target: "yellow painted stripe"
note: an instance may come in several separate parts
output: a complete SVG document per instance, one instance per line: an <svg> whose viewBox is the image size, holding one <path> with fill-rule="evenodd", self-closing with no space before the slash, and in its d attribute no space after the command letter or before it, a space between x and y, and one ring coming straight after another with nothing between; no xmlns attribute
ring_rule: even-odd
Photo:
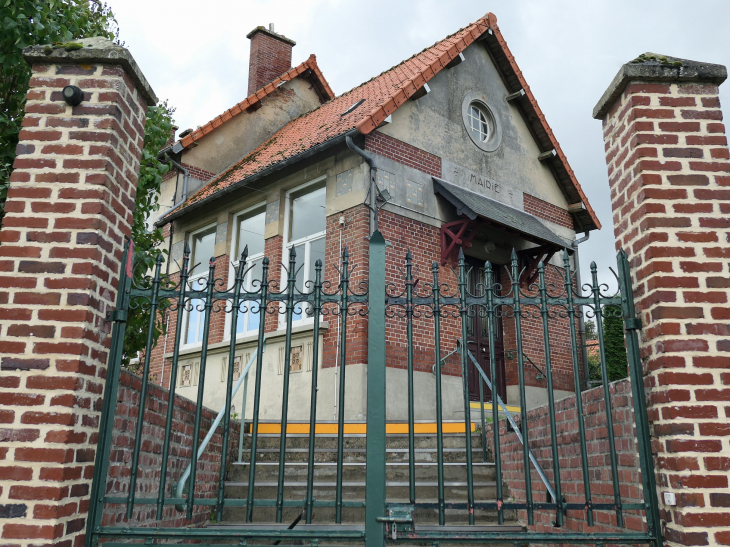
<svg viewBox="0 0 730 547"><path fill-rule="evenodd" d="M338 424L334 423L317 423L315 426L315 434L338 434ZM386 423L386 434L407 434L409 428L408 423ZM464 433L465 427L464 422L446 422L442 424L442 433ZM367 427L365 423L344 423L344 434L365 434ZM258 430L259 434L281 434L281 423L264 423L259 425ZM309 423L288 423L287 428L287 434L309 434ZM437 431L436 423L414 423L414 432L424 434L435 434ZM471 423L471 430L475 431L475 424ZM251 433L251 425L249 424L248 432Z"/></svg>
<svg viewBox="0 0 730 547"><path fill-rule="evenodd" d="M521 408L517 406L507 405L506 407L509 411L514 413L516 412L520 412ZM480 407L480 402L470 402L470 408L479 409ZM492 410L492 403L484 403L484 410ZM501 412L501 407L499 409Z"/></svg>

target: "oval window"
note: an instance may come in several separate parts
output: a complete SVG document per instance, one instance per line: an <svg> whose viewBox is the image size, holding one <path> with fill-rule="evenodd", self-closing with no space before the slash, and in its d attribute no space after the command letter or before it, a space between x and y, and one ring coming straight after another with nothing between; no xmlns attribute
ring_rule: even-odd
<svg viewBox="0 0 730 547"><path fill-rule="evenodd" d="M486 142L489 138L491 131L489 120L489 116L485 109L478 102L472 102L469 106L468 116L470 124L470 129L479 142Z"/></svg>

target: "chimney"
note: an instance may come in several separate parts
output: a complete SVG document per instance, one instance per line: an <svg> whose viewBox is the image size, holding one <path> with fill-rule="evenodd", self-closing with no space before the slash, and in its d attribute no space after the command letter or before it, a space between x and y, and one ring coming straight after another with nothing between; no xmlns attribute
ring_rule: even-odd
<svg viewBox="0 0 730 547"><path fill-rule="evenodd" d="M251 42L248 87L248 95L251 95L276 78L280 76L291 68L292 49L296 42L284 36L274 32L274 24L270 23L269 30L262 26L257 27L247 35Z"/></svg>

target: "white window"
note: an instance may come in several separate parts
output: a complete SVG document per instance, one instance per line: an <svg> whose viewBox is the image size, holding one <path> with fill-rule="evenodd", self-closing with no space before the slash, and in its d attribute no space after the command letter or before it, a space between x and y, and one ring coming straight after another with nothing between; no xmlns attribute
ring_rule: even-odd
<svg viewBox="0 0 730 547"><path fill-rule="evenodd" d="M315 278L315 263L319 258L324 265L325 253L326 219L326 192L325 181L324 177L288 192L286 198L285 235L284 246L282 261L288 269L290 248L294 248L296 253L296 266L298 270L296 281L296 286L299 292L311 292ZM293 320L298 321L305 321L312 318L310 314L300 306L295 309ZM287 276L286 271L282 271L282 288L286 285Z"/></svg>
<svg viewBox="0 0 730 547"><path fill-rule="evenodd" d="M266 205L262 203L239 214L235 218L235 239L232 247L235 251L233 255L232 269L229 275L229 285L233 287L242 252L247 245L248 252L244 274L242 292L257 292L260 288L265 240L264 236L265 224ZM258 331L261 319L257 303L253 301L244 301L240 305L236 331L237 337ZM230 323L227 323L225 338L230 339Z"/></svg>
<svg viewBox="0 0 730 547"><path fill-rule="evenodd" d="M490 125L488 119L488 115L483 107L478 102L474 102L469 106L468 115L471 131L480 142L486 142L490 135Z"/></svg>
<svg viewBox="0 0 730 547"><path fill-rule="evenodd" d="M216 227L211 225L201 230L191 233L189 237L189 244L191 248L191 254L190 267L187 290L192 291L205 290L209 271L209 263L214 254ZM205 299L192 299L188 304L184 319L185 323L183 333L182 345L186 346L201 345L202 341L204 328L204 313Z"/></svg>

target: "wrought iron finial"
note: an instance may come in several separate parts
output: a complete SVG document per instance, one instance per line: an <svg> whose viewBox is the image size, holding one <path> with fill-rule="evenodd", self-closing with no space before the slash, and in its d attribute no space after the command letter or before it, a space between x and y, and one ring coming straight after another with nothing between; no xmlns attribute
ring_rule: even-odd
<svg viewBox="0 0 730 547"><path fill-rule="evenodd" d="M590 267L592 273L596 273L597 271L597 266L595 262L596 261L592 261Z"/></svg>
<svg viewBox="0 0 730 547"><path fill-rule="evenodd" d="M343 260L347 260L349 257L349 252L347 246L345 246L343 250L342 255Z"/></svg>
<svg viewBox="0 0 730 547"><path fill-rule="evenodd" d="M317 259L315 263L315 268L322 268L322 264L323 264L321 259Z"/></svg>
<svg viewBox="0 0 730 547"><path fill-rule="evenodd" d="M162 253L161 253L157 255L156 262L157 264L161 265L164 260Z"/></svg>
<svg viewBox="0 0 730 547"><path fill-rule="evenodd" d="M262 265L266 267L268 267L270 262L268 257L264 257L262 261Z"/></svg>
<svg viewBox="0 0 730 547"><path fill-rule="evenodd" d="M292 246L290 249L289 255L290 261L294 261L296 257L296 253L295 246Z"/></svg>
<svg viewBox="0 0 730 547"><path fill-rule="evenodd" d="M209 266L212 270L215 266L216 262L216 258L213 256L212 255L209 261Z"/></svg>
<svg viewBox="0 0 730 547"><path fill-rule="evenodd" d="M460 247L459 249L458 258L460 261L464 260L464 256L463 247Z"/></svg>
<svg viewBox="0 0 730 547"><path fill-rule="evenodd" d="M185 244L184 251L184 255L189 256L191 253L189 242L186 241Z"/></svg>
<svg viewBox="0 0 730 547"><path fill-rule="evenodd" d="M246 245L241 255L241 262L245 262L247 258L248 254L248 245Z"/></svg>
<svg viewBox="0 0 730 547"><path fill-rule="evenodd" d="M410 247L407 251L405 259L408 261L412 260L412 255L410 249Z"/></svg>

